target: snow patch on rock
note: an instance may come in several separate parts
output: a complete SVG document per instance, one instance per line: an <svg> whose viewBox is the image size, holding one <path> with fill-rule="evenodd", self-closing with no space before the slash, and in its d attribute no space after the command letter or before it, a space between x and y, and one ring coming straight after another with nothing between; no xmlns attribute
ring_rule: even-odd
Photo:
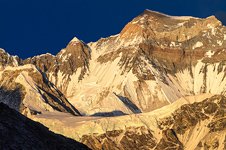
<svg viewBox="0 0 226 150"><path fill-rule="evenodd" d="M214 55L214 51L210 50L206 52L205 55L206 56L210 58Z"/></svg>
<svg viewBox="0 0 226 150"><path fill-rule="evenodd" d="M175 42L171 42L170 45L171 47L175 47L176 45L176 43Z"/></svg>
<svg viewBox="0 0 226 150"><path fill-rule="evenodd" d="M207 24L207 26L210 30L211 29L212 36L213 35L217 34L216 33L216 29L213 25L209 24Z"/></svg>
<svg viewBox="0 0 226 150"><path fill-rule="evenodd" d="M194 49L204 46L203 45L203 43L199 41L191 48Z"/></svg>
<svg viewBox="0 0 226 150"><path fill-rule="evenodd" d="M80 40L76 37L75 37L70 41L73 42L80 42Z"/></svg>
<svg viewBox="0 0 226 150"><path fill-rule="evenodd" d="M161 13L157 11L153 11L148 9L145 11L149 11L149 12L158 14L163 15L170 18L178 20L191 20L189 19L194 18L196 17L188 16L173 16L162 13Z"/></svg>
<svg viewBox="0 0 226 150"><path fill-rule="evenodd" d="M223 42L224 41L217 40L217 44L220 46L222 46Z"/></svg>
<svg viewBox="0 0 226 150"><path fill-rule="evenodd" d="M68 60L68 59L71 55L71 53L67 53L69 54L62 56L62 61L64 62Z"/></svg>

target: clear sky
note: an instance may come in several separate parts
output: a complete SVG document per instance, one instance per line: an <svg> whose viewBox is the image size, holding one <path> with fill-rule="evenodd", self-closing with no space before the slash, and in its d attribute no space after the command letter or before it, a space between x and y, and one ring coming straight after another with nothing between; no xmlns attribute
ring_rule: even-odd
<svg viewBox="0 0 226 150"><path fill-rule="evenodd" d="M0 47L4 49L11 54L20 56L20 57L24 58L48 52L55 54L65 47L70 40L75 36L86 42L95 41L102 37L106 37L120 32L123 27L132 19L147 9L158 11L171 15L179 16L184 15L199 17L206 17L211 15L215 15L226 25L226 0L0 0Z"/></svg>

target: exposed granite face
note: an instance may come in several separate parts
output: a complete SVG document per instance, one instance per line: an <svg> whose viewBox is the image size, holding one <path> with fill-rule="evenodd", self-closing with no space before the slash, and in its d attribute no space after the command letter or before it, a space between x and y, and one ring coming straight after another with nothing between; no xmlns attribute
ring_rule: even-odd
<svg viewBox="0 0 226 150"><path fill-rule="evenodd" d="M25 117L16 111L12 109L11 109L6 105L2 103L0 103L0 138L1 136L0 145L0 149L5 149L3 150L10 149L14 150L19 149L31 149L38 150L42 149L49 150L66 149L71 150L84 150L89 149L89 148L82 144L78 142L58 134L56 134L50 131L46 127L39 123L33 121Z"/></svg>
<svg viewBox="0 0 226 150"><path fill-rule="evenodd" d="M131 149L151 149L162 150L173 149L178 150L189 149L189 147L192 149L202 149L200 148L209 149L220 149L225 148L226 124L225 118L226 106L226 97L219 95L218 95L208 98L200 102L196 102L191 104L186 104L177 109L168 117L157 119L158 128L156 129L149 128L150 124L145 123L148 126L135 127L131 126L124 129L118 130L107 131L103 134L94 133L90 135L83 135L80 141L87 145L93 149L118 149L122 150Z"/></svg>

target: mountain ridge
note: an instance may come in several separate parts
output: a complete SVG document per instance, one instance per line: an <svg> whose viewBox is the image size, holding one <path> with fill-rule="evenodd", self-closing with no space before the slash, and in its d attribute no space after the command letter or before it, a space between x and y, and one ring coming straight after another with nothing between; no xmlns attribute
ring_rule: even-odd
<svg viewBox="0 0 226 150"><path fill-rule="evenodd" d="M21 64L32 64L45 73L49 81L53 83L65 96L69 101L85 115L91 115L96 113L120 111L126 114L130 114L136 112L147 112L171 103L179 98L183 96L197 94L205 92L211 92L208 86L207 81L210 82L206 71L210 70L209 72L215 74L223 74L218 76L224 81L223 69L224 51L226 36L226 30L222 23L213 16L208 17L203 19L191 17L185 17L171 16L150 10L146 10L140 15L139 15L126 25L119 34L98 40L97 42L85 43L76 38L72 39L65 48L55 55L45 54L36 56L23 60ZM218 94L224 91L211 90ZM110 98L112 104L109 109L109 102ZM186 84L182 83L182 80L186 80ZM212 68L216 68L217 64L217 72ZM131 109L134 105L136 110ZM197 73L198 70L204 74ZM111 70L116 71L111 74ZM216 82L220 85L220 80ZM203 79L203 82L198 81Z"/></svg>
<svg viewBox="0 0 226 150"><path fill-rule="evenodd" d="M225 149L225 133L226 69L226 27L215 17L200 18L171 16L151 11L145 11L133 19L123 28L119 34L98 40L87 44L75 37L57 55L47 54L36 56L22 60L16 57L10 56L7 52L0 50L0 76L0 100L33 120L43 123L53 131L68 136L81 142L94 149L139 149L166 149L170 147L174 149L189 149L189 145L193 149Z"/></svg>

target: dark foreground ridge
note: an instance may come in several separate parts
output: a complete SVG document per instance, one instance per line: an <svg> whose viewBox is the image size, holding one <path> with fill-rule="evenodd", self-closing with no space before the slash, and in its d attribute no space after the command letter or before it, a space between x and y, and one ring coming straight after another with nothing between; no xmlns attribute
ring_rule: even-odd
<svg viewBox="0 0 226 150"><path fill-rule="evenodd" d="M6 105L2 103L0 103L0 149L2 150L6 150L10 149L15 150L23 149L24 150L28 149L37 150L54 150L58 149L65 150L84 150L89 149L84 145L78 142L58 134L56 134L50 131L44 126L27 118L16 111L10 108Z"/></svg>

